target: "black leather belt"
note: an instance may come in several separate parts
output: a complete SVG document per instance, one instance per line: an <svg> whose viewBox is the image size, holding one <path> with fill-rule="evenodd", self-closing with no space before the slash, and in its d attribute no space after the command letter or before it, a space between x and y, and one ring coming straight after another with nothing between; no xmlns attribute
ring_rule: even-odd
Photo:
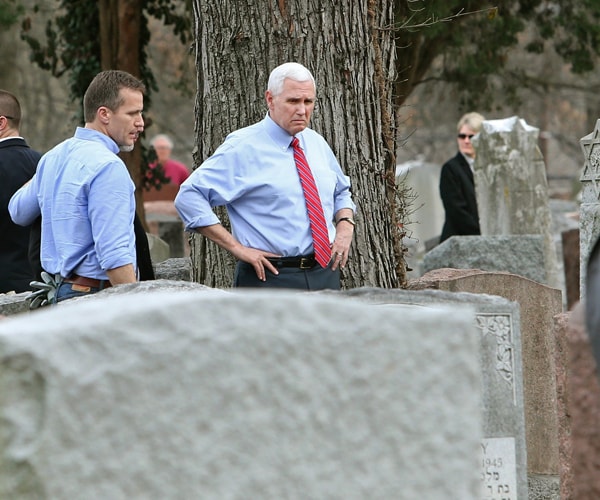
<svg viewBox="0 0 600 500"><path fill-rule="evenodd" d="M269 258L267 259L277 268L291 268L308 269L312 269L317 263L313 254L306 256L291 257Z"/></svg>

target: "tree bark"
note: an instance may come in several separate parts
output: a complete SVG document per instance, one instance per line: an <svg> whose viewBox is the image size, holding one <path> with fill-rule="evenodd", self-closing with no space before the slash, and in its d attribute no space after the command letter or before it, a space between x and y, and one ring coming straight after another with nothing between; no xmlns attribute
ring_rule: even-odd
<svg viewBox="0 0 600 500"><path fill-rule="evenodd" d="M269 72L279 64L290 61L300 62L310 69L317 83L318 106L313 115L311 126L325 137L352 183L353 198L357 206L357 224L348 267L343 273L343 286L347 288L363 286L398 287L405 281L401 240L395 202L395 124L391 91L394 74L394 50L392 26L392 1L331 2L324 0L258 0L232 1L194 0L197 82L195 167L212 154L228 133L262 119L267 111L264 96ZM231 285L233 258L196 234L192 242L194 279L210 286L227 287Z"/></svg>

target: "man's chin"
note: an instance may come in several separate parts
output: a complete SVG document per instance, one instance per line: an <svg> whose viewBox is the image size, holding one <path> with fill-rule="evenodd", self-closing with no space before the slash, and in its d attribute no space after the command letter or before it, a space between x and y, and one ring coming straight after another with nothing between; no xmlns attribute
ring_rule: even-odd
<svg viewBox="0 0 600 500"><path fill-rule="evenodd" d="M121 145L119 148L121 152L129 152L133 151L135 145L133 144L129 145Z"/></svg>

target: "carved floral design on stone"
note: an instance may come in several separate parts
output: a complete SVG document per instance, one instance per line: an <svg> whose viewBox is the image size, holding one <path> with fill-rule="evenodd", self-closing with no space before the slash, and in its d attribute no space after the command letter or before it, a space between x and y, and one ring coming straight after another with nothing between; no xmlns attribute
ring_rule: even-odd
<svg viewBox="0 0 600 500"><path fill-rule="evenodd" d="M482 331L483 336L490 335L495 337L497 346L496 355L496 369L504 380L508 383L511 388L513 387L514 375L514 365L511 320L509 315L477 315L476 319L478 328Z"/></svg>

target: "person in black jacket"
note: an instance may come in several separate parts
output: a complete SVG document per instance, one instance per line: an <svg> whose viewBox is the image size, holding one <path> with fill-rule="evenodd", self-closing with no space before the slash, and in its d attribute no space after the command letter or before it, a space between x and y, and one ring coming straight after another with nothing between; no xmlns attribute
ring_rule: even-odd
<svg viewBox="0 0 600 500"><path fill-rule="evenodd" d="M18 99L9 92L0 89L0 293L14 291L18 293L32 290L29 284L36 276L28 258L29 249L30 227L22 227L13 223L8 211L8 204L11 197L22 185L29 181L34 174L41 155L29 147L26 142L20 135L19 128L21 120L21 109Z"/></svg>
<svg viewBox="0 0 600 500"><path fill-rule="evenodd" d="M480 235L480 230L473 173L473 165L475 157L475 151L470 139L480 131L484 118L480 113L471 112L462 116L457 125L457 140L459 152L444 164L441 171L439 190L445 211L445 220L440 238L440 243L453 235Z"/></svg>

